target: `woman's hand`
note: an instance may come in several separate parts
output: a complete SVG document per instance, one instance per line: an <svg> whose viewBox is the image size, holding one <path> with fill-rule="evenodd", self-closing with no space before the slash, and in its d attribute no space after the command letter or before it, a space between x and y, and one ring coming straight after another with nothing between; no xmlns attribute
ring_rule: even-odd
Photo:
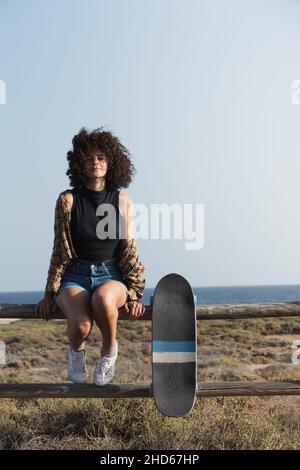
<svg viewBox="0 0 300 470"><path fill-rule="evenodd" d="M129 314L129 319L132 320L136 320L140 317L145 313L145 308L144 304L138 301L130 301L126 303L124 307L126 313Z"/></svg>
<svg viewBox="0 0 300 470"><path fill-rule="evenodd" d="M51 295L45 294L44 298L39 302L36 304L35 309L35 316L43 319L47 321L53 318L53 314L57 308L55 301Z"/></svg>

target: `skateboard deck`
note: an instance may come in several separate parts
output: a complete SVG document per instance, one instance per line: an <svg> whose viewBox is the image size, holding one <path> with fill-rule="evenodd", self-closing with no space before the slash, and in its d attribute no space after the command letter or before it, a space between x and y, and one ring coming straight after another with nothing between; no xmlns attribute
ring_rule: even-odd
<svg viewBox="0 0 300 470"><path fill-rule="evenodd" d="M158 283L154 291L152 309L152 375L153 379L152 388L156 405L159 411L166 416L175 417L183 416L192 410L196 399L197 383L197 368L196 360L197 356L196 333L197 328L195 302L192 288L186 279L177 273L172 273L164 276Z"/></svg>

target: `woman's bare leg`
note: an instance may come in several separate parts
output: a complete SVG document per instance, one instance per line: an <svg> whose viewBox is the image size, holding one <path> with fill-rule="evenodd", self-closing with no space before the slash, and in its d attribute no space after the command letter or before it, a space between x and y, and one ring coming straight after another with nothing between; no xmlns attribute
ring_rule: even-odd
<svg viewBox="0 0 300 470"><path fill-rule="evenodd" d="M127 295L124 288L119 281L109 280L95 290L92 296L91 302L93 317L101 332L103 345L102 351L103 355L113 347L116 341L117 324L118 314L118 309L125 304Z"/></svg>
<svg viewBox="0 0 300 470"><path fill-rule="evenodd" d="M66 316L67 322L67 334L70 344L73 349L81 349L84 345L84 340L87 338L91 331L93 323L90 299L89 294L85 291L84 291L79 288L63 288L56 297L55 301L60 311Z"/></svg>

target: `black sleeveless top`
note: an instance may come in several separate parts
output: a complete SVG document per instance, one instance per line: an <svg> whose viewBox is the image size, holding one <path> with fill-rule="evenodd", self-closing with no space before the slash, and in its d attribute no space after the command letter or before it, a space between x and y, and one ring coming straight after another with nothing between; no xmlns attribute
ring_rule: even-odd
<svg viewBox="0 0 300 470"><path fill-rule="evenodd" d="M107 259L115 257L119 255L121 229L122 225L119 219L119 191L109 186L101 191L91 190L85 187L72 189L73 198L73 202L70 227L72 240L75 252L80 259L93 262L101 262ZM109 206L103 206L103 204L109 204Z"/></svg>

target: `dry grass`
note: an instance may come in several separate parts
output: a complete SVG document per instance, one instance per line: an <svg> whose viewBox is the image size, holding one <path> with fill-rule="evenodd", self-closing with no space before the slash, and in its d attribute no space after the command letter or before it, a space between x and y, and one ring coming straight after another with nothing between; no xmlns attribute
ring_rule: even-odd
<svg viewBox="0 0 300 470"><path fill-rule="evenodd" d="M152 399L34 399L1 399L0 404L0 449L230 449L299 449L300 411L300 397L228 398L209 398L198 400L194 409L186 418L167 418L159 414ZM205 381L300 379L300 365L291 365L292 339L299 339L300 329L300 319L267 319L263 320L223 321L199 321L198 344L198 380ZM68 344L65 335L65 323L61 321L49 322L23 321L0 326L0 338L7 343L7 365L0 368L0 381L5 382L57 382L66 381L66 352ZM120 350L114 382L151 382L151 325L147 322L119 322L118 332ZM100 334L95 330L87 341L88 361L91 369L99 354Z"/></svg>

